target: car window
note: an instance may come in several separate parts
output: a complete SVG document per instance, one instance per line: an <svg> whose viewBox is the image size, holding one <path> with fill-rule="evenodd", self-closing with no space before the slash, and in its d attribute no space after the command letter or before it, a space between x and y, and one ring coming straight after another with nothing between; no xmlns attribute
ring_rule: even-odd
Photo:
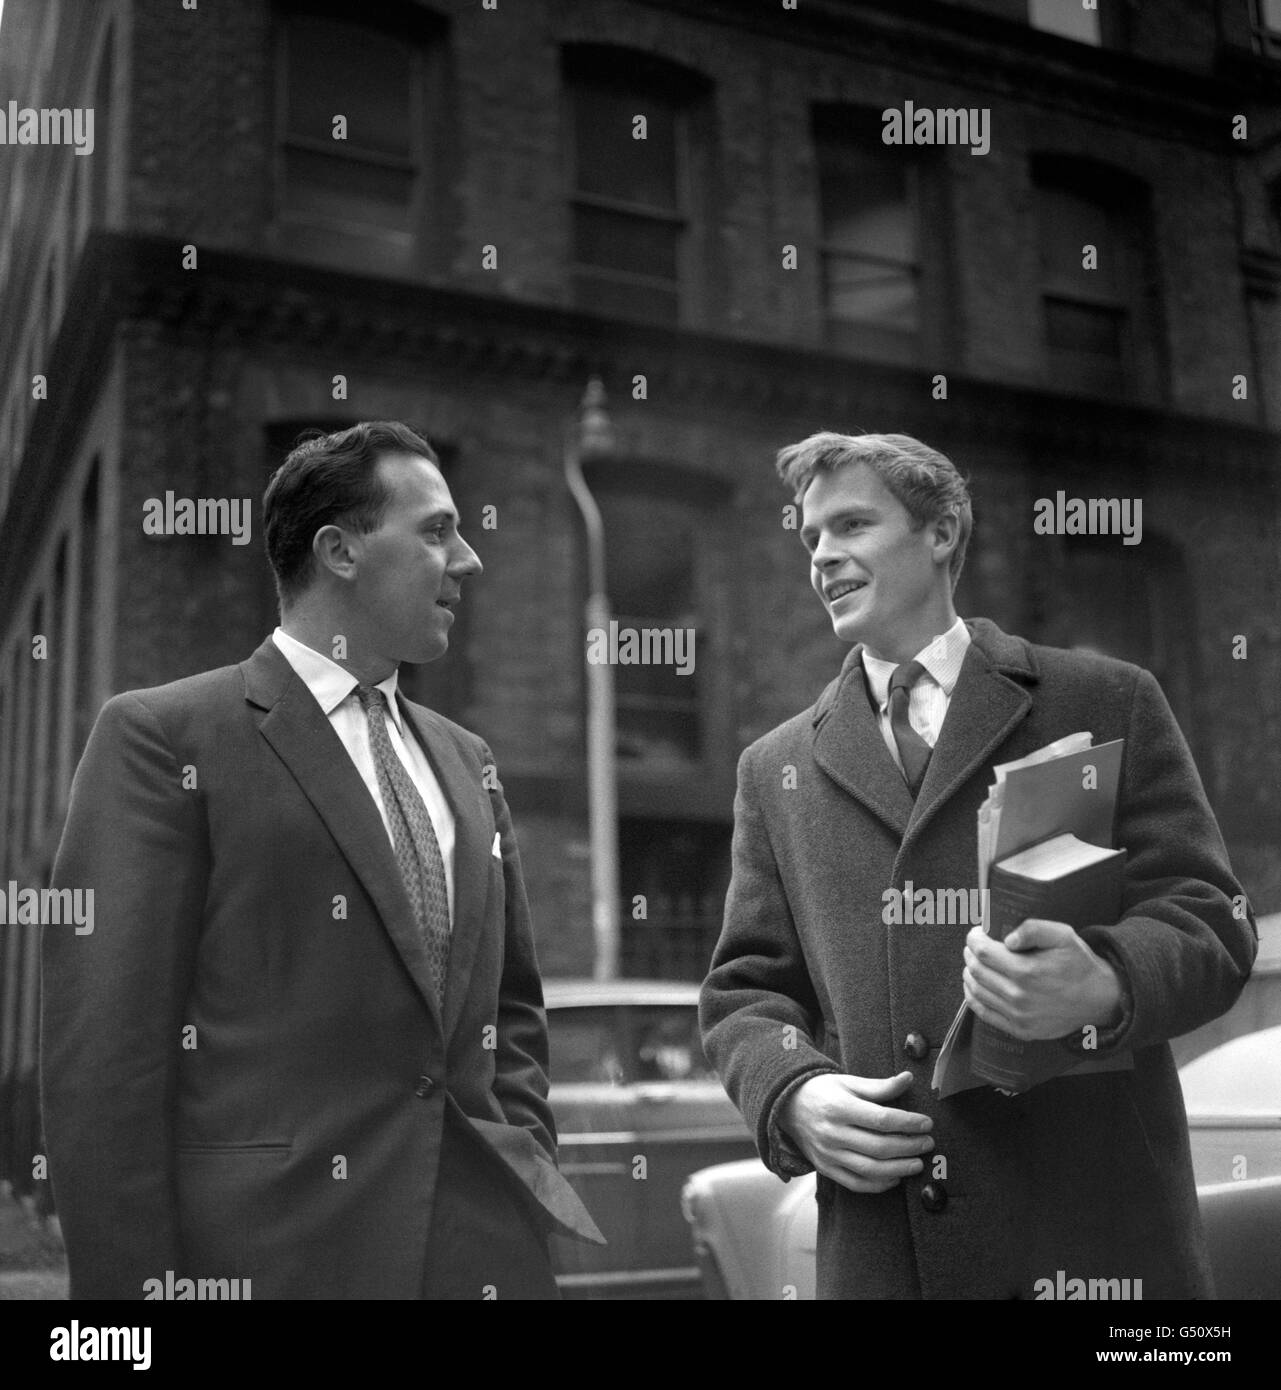
<svg viewBox="0 0 1281 1390"><path fill-rule="evenodd" d="M610 1006L593 1007L568 1007L548 1009L548 1021L550 1056L550 1081L555 1084L584 1083L621 1084L625 1079L617 1031L617 1010Z"/></svg>
<svg viewBox="0 0 1281 1390"><path fill-rule="evenodd" d="M696 1005L634 1005L629 1008L635 1076L638 1081L679 1081L715 1079L715 1075L706 1059L701 1046Z"/></svg>

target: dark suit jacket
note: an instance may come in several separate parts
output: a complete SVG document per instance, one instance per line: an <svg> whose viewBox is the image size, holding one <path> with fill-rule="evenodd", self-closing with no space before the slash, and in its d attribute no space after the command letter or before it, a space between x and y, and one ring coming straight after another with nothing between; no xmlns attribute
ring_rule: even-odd
<svg viewBox="0 0 1281 1390"><path fill-rule="evenodd" d="M1229 861L1186 745L1155 679L1141 668L1111 659L1032 645L979 618L919 795L914 803L883 741L866 693L858 646L817 704L752 745L740 760L731 881L723 930L701 1003L706 1049L756 1136L763 1160L783 1177L810 1170L789 1158L776 1123L775 1107L798 1078L829 1070L882 1078L910 1068L915 1083L897 1105L932 1115L936 1145L924 1173L883 1194L860 1195L818 1177L820 1297L1032 1297L1041 1277L1143 1279L1143 1298L1205 1296L1210 1290L1181 1094L1167 1041L1227 1011L1248 976L1258 941ZM1126 739L1115 840L1129 852L1123 916L1116 925L1088 927L1082 936L1123 971L1133 993L1132 1013L1099 1050L1134 1049L1135 1069L1054 1080L1013 1099L985 1087L939 1102L929 1085L939 1047L961 1002L965 925L884 925L881 910L886 888L968 888L976 884L976 813L992 781L991 768L1082 729L1098 742ZM946 1207L927 1211L920 1191L936 1174L933 1158L945 1158ZM925 1034L929 1054L918 1061L904 1047L910 1032Z"/></svg>
<svg viewBox="0 0 1281 1390"><path fill-rule="evenodd" d="M44 935L42 1093L50 1174L68 1248L73 1297L141 1297L145 1280L166 1276L252 1278L252 1297L416 1298L421 1285L446 1107L453 1107L500 1157L549 1230L600 1240L596 1227L555 1166L555 1130L548 1104L546 1020L516 842L501 788L481 780L493 757L481 739L402 697L402 708L427 752L456 818L454 925L443 1019L437 1010L413 913L376 805L316 700L269 638L248 661L164 686L116 696L103 708L78 769L53 881L95 890L95 931L84 936L53 926Z"/></svg>

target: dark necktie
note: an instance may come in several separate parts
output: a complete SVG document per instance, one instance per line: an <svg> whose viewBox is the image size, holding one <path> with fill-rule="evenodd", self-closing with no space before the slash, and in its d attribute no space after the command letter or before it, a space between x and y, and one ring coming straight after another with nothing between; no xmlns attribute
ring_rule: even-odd
<svg viewBox="0 0 1281 1390"><path fill-rule="evenodd" d="M889 702L891 727L900 756L906 781L914 797L918 793L932 752L931 747L911 726L908 713L911 689L926 670L919 661L914 660L896 667L889 681Z"/></svg>
<svg viewBox="0 0 1281 1390"><path fill-rule="evenodd" d="M392 833L395 855L426 949L438 1005L443 1008L451 936L447 884L442 853L428 810L412 778L391 745L385 722L386 698L381 690L373 686L357 685L356 694L366 716L379 789Z"/></svg>

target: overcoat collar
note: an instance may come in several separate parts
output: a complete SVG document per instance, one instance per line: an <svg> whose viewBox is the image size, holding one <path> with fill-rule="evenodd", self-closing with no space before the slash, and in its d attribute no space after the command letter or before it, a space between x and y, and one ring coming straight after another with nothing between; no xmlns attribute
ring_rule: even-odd
<svg viewBox="0 0 1281 1390"><path fill-rule="evenodd" d="M398 695L402 712L411 723L437 776L455 818L453 926L443 1020L437 1007L428 961L417 922L377 806L324 712L270 637L241 665L247 701L265 712L259 729L292 773L373 902L387 932L445 1039L459 1016L487 907L490 850L485 794L477 779L468 773L453 738L438 716Z"/></svg>
<svg viewBox="0 0 1281 1390"><path fill-rule="evenodd" d="M972 638L939 737L917 797L913 799L885 743L866 692L859 644L851 649L837 678L826 688L813 709L814 756L822 770L901 837L915 836L939 809L992 754L1032 708L1032 688L1039 678L1033 650L1025 640L1007 635L985 618L965 620Z"/></svg>

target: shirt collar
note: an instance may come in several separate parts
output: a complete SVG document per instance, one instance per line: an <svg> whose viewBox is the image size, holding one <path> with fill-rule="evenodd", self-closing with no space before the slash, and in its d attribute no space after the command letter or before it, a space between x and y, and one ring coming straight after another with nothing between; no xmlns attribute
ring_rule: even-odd
<svg viewBox="0 0 1281 1390"><path fill-rule="evenodd" d="M935 636L915 656L927 673L941 688L949 700L955 687L971 637L963 620L959 616L949 630ZM887 707L889 681L898 664L876 658L864 647L862 651L862 660L873 699L882 712Z"/></svg>
<svg viewBox="0 0 1281 1390"><path fill-rule="evenodd" d="M327 717L353 694L359 683L356 677L330 658L295 639L278 626L273 632L272 637L279 650L316 699ZM388 709L398 731L404 736L402 717L397 702L398 670L394 670L387 678L377 683L377 688L383 691Z"/></svg>

